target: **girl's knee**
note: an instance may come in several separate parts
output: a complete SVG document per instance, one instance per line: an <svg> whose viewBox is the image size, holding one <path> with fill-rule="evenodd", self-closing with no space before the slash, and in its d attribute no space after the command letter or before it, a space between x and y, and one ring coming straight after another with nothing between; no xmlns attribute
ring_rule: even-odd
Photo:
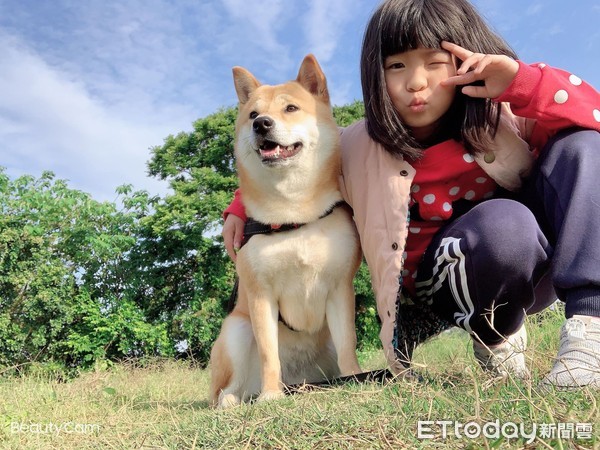
<svg viewBox="0 0 600 450"><path fill-rule="evenodd" d="M537 221L531 210L521 203L513 200L503 199L497 199L479 204L474 212L478 213L476 229L483 235L487 235L491 241L503 241L508 240L514 242L521 240L527 240L537 235L539 228Z"/></svg>
<svg viewBox="0 0 600 450"><path fill-rule="evenodd" d="M493 261L492 265L514 265L515 261L525 256L530 257L543 257L547 241L540 228L534 215L527 207L520 203L512 200L496 199L480 204L472 212L477 214L473 217L474 221L469 230L469 240L472 246L471 251L480 254L489 261Z"/></svg>
<svg viewBox="0 0 600 450"><path fill-rule="evenodd" d="M542 151L541 156L542 160L542 164L551 164L561 168L561 172L564 172L568 167L574 163L578 165L585 164L585 165L594 164L600 165L600 159L599 155L600 147L600 133L594 130L571 129L559 133L550 139Z"/></svg>

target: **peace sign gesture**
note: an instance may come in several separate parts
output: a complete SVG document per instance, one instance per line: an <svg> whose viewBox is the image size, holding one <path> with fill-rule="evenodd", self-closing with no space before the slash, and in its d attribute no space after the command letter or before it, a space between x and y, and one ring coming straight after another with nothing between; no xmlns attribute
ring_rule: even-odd
<svg viewBox="0 0 600 450"><path fill-rule="evenodd" d="M442 81L442 85L449 86L464 85L482 80L485 86L466 86L461 89L462 93L471 97L486 98L495 98L502 94L506 88L510 85L518 72L519 66L518 62L505 55L492 55L479 53L475 53L457 45L443 40L441 46L446 50L463 62L457 70L456 75Z"/></svg>

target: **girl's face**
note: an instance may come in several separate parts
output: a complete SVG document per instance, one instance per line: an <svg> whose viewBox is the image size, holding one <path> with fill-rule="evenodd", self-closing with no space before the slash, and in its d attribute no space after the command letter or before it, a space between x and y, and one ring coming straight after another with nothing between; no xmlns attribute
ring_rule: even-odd
<svg viewBox="0 0 600 450"><path fill-rule="evenodd" d="M414 138L418 141L425 141L436 131L437 125L443 115L448 111L455 97L455 88L451 86L442 86L440 82L456 74L456 67L454 58L450 53L443 50L424 48L419 48L389 56L385 61L384 69L387 92L390 97L395 108L402 120L411 130Z"/></svg>

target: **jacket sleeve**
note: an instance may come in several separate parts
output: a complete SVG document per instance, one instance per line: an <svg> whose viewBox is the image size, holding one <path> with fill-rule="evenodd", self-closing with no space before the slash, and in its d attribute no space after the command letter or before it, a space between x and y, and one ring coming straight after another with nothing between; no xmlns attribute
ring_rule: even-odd
<svg viewBox="0 0 600 450"><path fill-rule="evenodd" d="M550 137L560 130L575 126L600 131L600 94L591 86L578 77L563 70L550 67L542 63L528 65L518 60L519 68L517 75L506 91L494 100L509 103L512 111L515 115L528 119L533 119L530 131L526 132L525 136L531 147L538 150L542 148Z"/></svg>
<svg viewBox="0 0 600 450"><path fill-rule="evenodd" d="M230 204L225 210L223 214L223 219L225 220L229 214L233 214L241 218L242 220L247 221L247 217L242 199L242 195L240 189L236 189L234 194L234 198Z"/></svg>

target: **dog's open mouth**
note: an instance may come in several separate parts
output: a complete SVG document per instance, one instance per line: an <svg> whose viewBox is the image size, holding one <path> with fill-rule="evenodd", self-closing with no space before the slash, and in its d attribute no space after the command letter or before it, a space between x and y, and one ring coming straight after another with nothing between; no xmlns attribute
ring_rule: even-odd
<svg viewBox="0 0 600 450"><path fill-rule="evenodd" d="M272 141L266 140L260 145L258 150L263 162L274 162L290 158L299 153L302 148L302 143L298 142L288 146L284 146Z"/></svg>

